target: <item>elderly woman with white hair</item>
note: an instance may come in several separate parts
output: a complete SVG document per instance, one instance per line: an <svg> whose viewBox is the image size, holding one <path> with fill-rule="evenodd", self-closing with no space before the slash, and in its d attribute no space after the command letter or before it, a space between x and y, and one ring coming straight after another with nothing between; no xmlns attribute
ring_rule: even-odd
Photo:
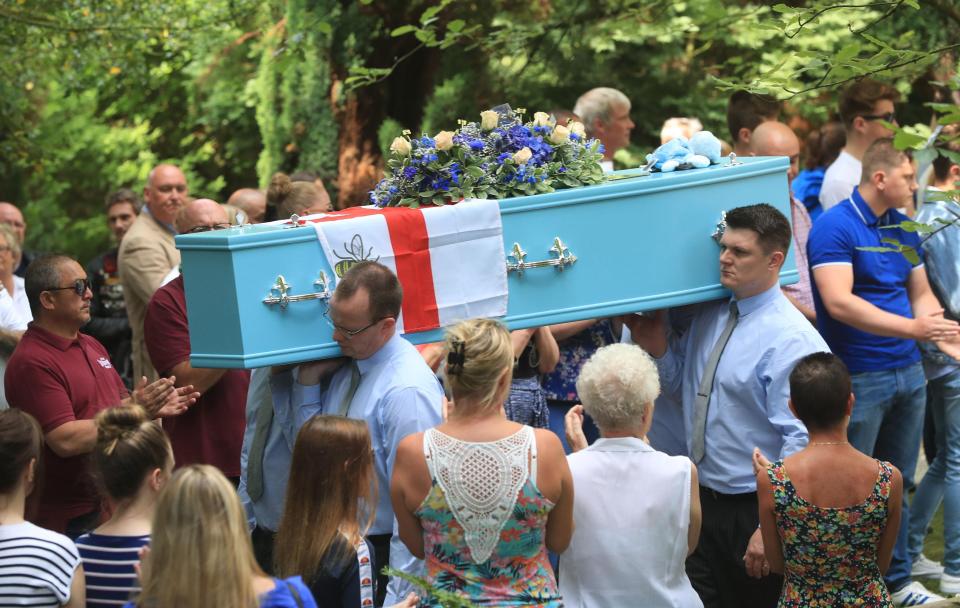
<svg viewBox="0 0 960 608"><path fill-rule="evenodd" d="M703 607L685 572L685 559L695 549L702 524L696 468L685 456L669 456L651 448L644 439L652 421L654 402L660 390L657 368L647 354L636 345L614 344L599 349L583 367L576 386L583 405L572 408L566 417L568 441L575 452L568 459L577 491L574 498L575 533L567 550L560 558L560 590L567 608L595 606ZM584 410L598 424L601 438L588 447L580 427Z"/></svg>

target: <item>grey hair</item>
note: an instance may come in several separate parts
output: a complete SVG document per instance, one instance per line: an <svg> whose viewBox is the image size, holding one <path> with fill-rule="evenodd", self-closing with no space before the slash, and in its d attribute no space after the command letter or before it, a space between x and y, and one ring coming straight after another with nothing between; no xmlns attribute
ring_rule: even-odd
<svg viewBox="0 0 960 608"><path fill-rule="evenodd" d="M19 258L22 251L20 244L16 235L10 226L6 224L0 223L0 235L6 242L7 247L9 248L14 258Z"/></svg>
<svg viewBox="0 0 960 608"><path fill-rule="evenodd" d="M600 429L607 431L622 429L632 429L638 427L647 409L660 393L659 374L651 357L638 346L618 343L599 348L582 368L576 384L578 394L585 411L592 417Z"/></svg>
<svg viewBox="0 0 960 608"><path fill-rule="evenodd" d="M40 302L40 296L42 292L59 287L62 277L62 267L66 264L75 260L67 256L58 254L51 254L42 256L32 261L27 269L25 277L25 290L33 317L37 319L43 311Z"/></svg>
<svg viewBox="0 0 960 608"><path fill-rule="evenodd" d="M629 98L619 90L607 87L598 87L588 91L579 97L572 111L581 119L587 133L592 136L592 129L595 121L599 120L602 124L609 124L614 106L625 106L628 112L631 106Z"/></svg>

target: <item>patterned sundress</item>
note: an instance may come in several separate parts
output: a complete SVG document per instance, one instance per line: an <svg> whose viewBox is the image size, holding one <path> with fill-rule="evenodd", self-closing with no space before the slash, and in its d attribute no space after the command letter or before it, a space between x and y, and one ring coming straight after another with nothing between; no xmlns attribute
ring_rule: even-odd
<svg viewBox="0 0 960 608"><path fill-rule="evenodd" d="M424 450L432 480L431 489L416 512L423 529L427 578L436 589L461 595L477 606L493 606L562 608L562 604L545 545L545 528L553 503L544 497L536 487L536 446L533 430L525 426L515 434L494 442L464 442L430 428L424 435ZM435 598L426 598L425 605L438 607Z"/></svg>
<svg viewBox="0 0 960 608"><path fill-rule="evenodd" d="M777 528L782 541L785 565L784 585L778 606L782 608L852 607L885 608L894 607L877 564L877 545L887 523L888 510L887 505L891 487L892 468L888 462L879 462L879 474L872 492L864 502L850 507L830 508L813 505L799 496L788 476L782 461L777 461L767 471L773 487Z"/></svg>

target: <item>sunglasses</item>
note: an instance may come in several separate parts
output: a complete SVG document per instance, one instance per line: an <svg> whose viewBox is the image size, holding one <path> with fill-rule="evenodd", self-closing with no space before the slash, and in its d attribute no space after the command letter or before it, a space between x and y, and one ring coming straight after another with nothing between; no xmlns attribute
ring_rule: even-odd
<svg viewBox="0 0 960 608"><path fill-rule="evenodd" d="M230 228L232 226L228 223L220 223L222 224L206 225L199 225L192 228L187 231L187 234L193 234L206 232L211 231L222 230Z"/></svg>
<svg viewBox="0 0 960 608"><path fill-rule="evenodd" d="M866 120L883 120L889 123L892 123L896 121L896 116L895 112L888 112L890 113L878 114L862 115L860 116Z"/></svg>
<svg viewBox="0 0 960 608"><path fill-rule="evenodd" d="M64 287L55 287L46 289L46 291L73 290L78 296L82 297L88 289L91 289L91 282L87 277L82 279L77 279L72 285Z"/></svg>

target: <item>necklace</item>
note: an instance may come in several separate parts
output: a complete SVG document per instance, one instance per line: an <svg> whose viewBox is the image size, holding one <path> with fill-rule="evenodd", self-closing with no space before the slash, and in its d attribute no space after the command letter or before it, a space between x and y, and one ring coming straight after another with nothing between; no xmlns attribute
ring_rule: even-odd
<svg viewBox="0 0 960 608"><path fill-rule="evenodd" d="M849 441L833 441L831 442L811 442L808 444L812 446L817 445L823 446L838 445L849 445Z"/></svg>

